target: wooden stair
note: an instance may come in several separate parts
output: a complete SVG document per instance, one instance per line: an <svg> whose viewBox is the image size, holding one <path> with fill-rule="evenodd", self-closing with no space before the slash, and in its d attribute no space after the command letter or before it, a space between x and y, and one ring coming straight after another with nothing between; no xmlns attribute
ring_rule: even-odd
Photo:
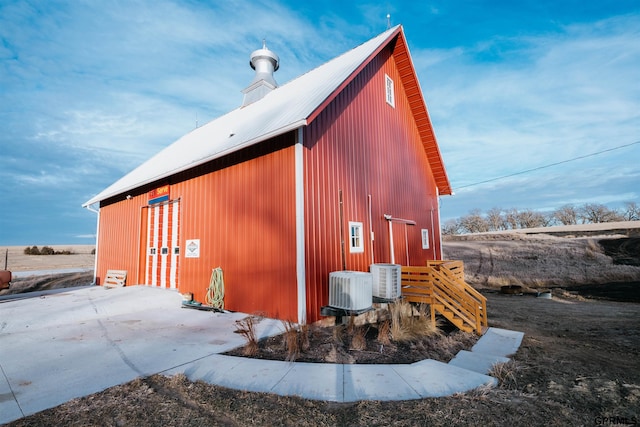
<svg viewBox="0 0 640 427"><path fill-rule="evenodd" d="M402 295L408 302L429 303L432 321L435 325L435 316L436 312L444 317L461 330L468 332L474 332L481 336L488 328L486 305L486 298L464 281L464 269L462 261L429 261L426 267L402 267Z"/></svg>

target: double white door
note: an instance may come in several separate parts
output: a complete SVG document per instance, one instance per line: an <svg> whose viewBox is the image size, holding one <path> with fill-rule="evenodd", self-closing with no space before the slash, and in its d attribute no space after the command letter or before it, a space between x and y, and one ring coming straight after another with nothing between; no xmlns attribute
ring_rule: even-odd
<svg viewBox="0 0 640 427"><path fill-rule="evenodd" d="M145 284L152 286L174 289L178 288L178 276L180 255L179 238L179 200L164 203L147 207L147 247Z"/></svg>

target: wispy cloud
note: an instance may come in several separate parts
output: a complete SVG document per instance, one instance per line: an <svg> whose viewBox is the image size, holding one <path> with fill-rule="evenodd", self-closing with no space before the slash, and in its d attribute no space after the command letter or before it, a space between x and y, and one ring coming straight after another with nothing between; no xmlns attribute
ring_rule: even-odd
<svg viewBox="0 0 640 427"><path fill-rule="evenodd" d="M477 3L463 7L454 2L383 4L374 1L313 3L235 0L230 2L124 1L53 1L5 2L0 5L0 119L4 126L0 135L0 179L10 191L5 198L19 208L0 217L0 233L23 220L36 224L50 224L54 217L57 229L79 227L91 233L95 225L93 214L80 210L79 205L185 133L241 105L241 91L254 77L248 65L250 51L261 47L262 39L280 56L281 67L274 77L281 85L386 29L386 14L390 12L392 24L403 23L451 181L455 187L640 139L640 97L636 71L640 68L639 14L603 19L578 19L579 24L547 25L544 31L514 30L501 34L493 29L511 21L523 7L529 15L538 2L508 5L490 13ZM443 201L443 217L447 206L456 206L456 212L489 204L497 193L508 204L525 205L535 195L537 204L553 205L555 199L578 200L577 187L605 198L606 188L618 187L618 198L638 193L628 182L638 182L638 146L594 161L581 161L563 168L546 169L534 177L515 177L485 185L461 189L456 197ZM478 13L484 13L486 25L475 25ZM557 2L549 2L548 8L558 9ZM606 10L622 9L618 2ZM81 230L64 235L87 234Z"/></svg>
<svg viewBox="0 0 640 427"><path fill-rule="evenodd" d="M637 71L640 67L640 16L617 17L593 23L567 26L554 33L520 38L496 39L470 46L433 50L421 50L414 55L448 170L454 187L461 186L640 140L640 87L637 83ZM544 173L537 178L543 187L534 193L535 179L511 180L499 189L501 196L512 193L511 186L516 184L528 192L530 199L513 197L515 204L537 203L532 197L544 197L544 187L570 181L575 169L582 168L581 183L575 183L574 191L585 186L584 179L598 182L604 191L612 177L612 164L638 176L638 166L631 160L640 148L632 146L605 167L596 167L604 159L599 157L560 169L565 172L563 178L546 181ZM486 207L491 198L488 186L495 190L503 184L494 184L469 188L459 192L469 199L469 208ZM471 203L473 193L486 200L476 206ZM500 55L490 55L487 51L499 51Z"/></svg>

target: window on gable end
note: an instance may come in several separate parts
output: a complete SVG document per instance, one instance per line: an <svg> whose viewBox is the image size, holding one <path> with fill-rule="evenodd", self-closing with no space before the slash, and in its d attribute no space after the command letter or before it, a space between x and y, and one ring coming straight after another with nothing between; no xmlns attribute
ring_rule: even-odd
<svg viewBox="0 0 640 427"><path fill-rule="evenodd" d="M429 249L429 230L427 229L423 229L421 230L422 238L422 248L425 249Z"/></svg>
<svg viewBox="0 0 640 427"><path fill-rule="evenodd" d="M395 100L394 81L389 76L385 74L385 80L386 98L386 102L390 105L395 108Z"/></svg>
<svg viewBox="0 0 640 427"><path fill-rule="evenodd" d="M359 222L353 222L349 221L349 245L350 253L360 253L364 252L363 226L363 223Z"/></svg>

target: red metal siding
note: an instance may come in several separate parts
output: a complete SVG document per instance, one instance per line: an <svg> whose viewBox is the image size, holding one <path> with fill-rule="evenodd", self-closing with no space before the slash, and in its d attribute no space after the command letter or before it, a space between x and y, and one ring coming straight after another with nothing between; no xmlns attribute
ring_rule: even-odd
<svg viewBox="0 0 640 427"><path fill-rule="evenodd" d="M328 302L328 272L342 269L341 232L346 241L346 270L368 271L371 260L371 244L368 232L370 225L374 233L373 254L376 262L390 262L389 226L383 215L416 221L416 226L407 226L407 240L411 265L423 265L427 259L436 259L439 255L439 225L435 221L437 217L437 201L435 181L422 142L391 48L387 47L363 69L363 70L305 130L305 218L307 290L307 315L310 322L319 318L319 308ZM363 222L365 232L365 252L358 254L350 254L348 248L348 221ZM387 104L385 98L385 73L395 81L395 109ZM437 231L428 251L421 248L421 232L423 228ZM401 236L394 235L395 246L405 247L404 232ZM371 222L369 221L368 202L369 194L372 202ZM396 262L401 263L406 258L404 248L401 256L396 256ZM339 200L340 191L343 195L342 216L342 227ZM398 234L404 227L394 223L394 233Z"/></svg>
<svg viewBox="0 0 640 427"><path fill-rule="evenodd" d="M127 270L127 285L138 284L139 252L139 238L141 226L140 219L140 207L146 203L145 196L141 195L135 198L106 206L101 208L99 218L100 224L98 240L97 263L96 276L100 285L108 269Z"/></svg>
<svg viewBox="0 0 640 427"><path fill-rule="evenodd" d="M199 301L204 301L212 270L218 266L224 270L225 290L225 308L236 311L260 312L272 317L297 320L297 300L295 250L295 217L294 148L290 147L236 164L178 185L182 203L183 242L187 239L200 239L200 259L183 258L181 266L181 291L192 291Z"/></svg>
<svg viewBox="0 0 640 427"><path fill-rule="evenodd" d="M258 312L271 317L297 320L295 221L294 134L290 133L173 177L157 185L171 184L170 196L172 200L180 200L179 259L179 292L192 292L198 301L204 302L212 271L216 267L223 268L225 284L225 308L235 311ZM147 203L147 192L152 188L144 188L130 200L113 201L101 207L98 261L98 275L103 278L107 269L124 269L141 284L144 280L144 254L146 247L140 248L146 229L146 216L141 214L141 210ZM185 242L190 239L200 239L200 258L185 258Z"/></svg>

